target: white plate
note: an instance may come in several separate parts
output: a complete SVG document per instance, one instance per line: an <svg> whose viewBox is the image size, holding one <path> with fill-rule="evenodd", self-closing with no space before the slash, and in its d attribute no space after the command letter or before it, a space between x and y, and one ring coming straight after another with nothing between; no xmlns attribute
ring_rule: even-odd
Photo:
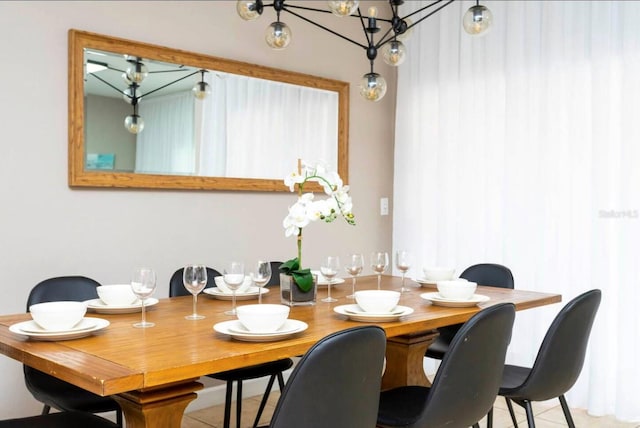
<svg viewBox="0 0 640 428"><path fill-rule="evenodd" d="M137 303L129 305L121 306L106 305L101 299L95 299L87 301L87 309L90 311L103 314L120 314L140 312L142 307L139 301ZM155 298L148 298L145 302L145 308L156 305L159 301L159 300Z"/></svg>
<svg viewBox="0 0 640 428"><path fill-rule="evenodd" d="M349 317L351 320L365 322L387 322L396 321L401 317L410 314L414 312L413 308L397 305L393 312L382 314L376 314L365 312L356 304L351 304L349 305L343 305L334 307L334 312Z"/></svg>
<svg viewBox="0 0 640 428"><path fill-rule="evenodd" d="M318 280L317 281L317 285L322 286L327 286L330 282L322 275L320 271L312 270L311 272L312 274L317 275ZM331 285L335 285L344 283L346 279L337 277L332 280Z"/></svg>
<svg viewBox="0 0 640 428"><path fill-rule="evenodd" d="M282 332L268 333L251 333L247 331L243 332L244 327L239 320L233 320L221 322L214 325L213 328L217 332L228 335L237 340L255 342L262 342L282 340L307 329L308 325L304 322L292 319L288 319L282 328L281 327Z"/></svg>
<svg viewBox="0 0 640 428"><path fill-rule="evenodd" d="M245 292L236 292L236 300L249 300L254 299L258 297L260 293L263 295L269 292L269 288L251 287ZM203 292L211 297L221 300L232 300L232 294L223 291L216 287L209 287L211 288L204 289Z"/></svg>
<svg viewBox="0 0 640 428"><path fill-rule="evenodd" d="M288 323L286 319L284 323L280 328L275 331L271 332L252 332L245 327L241 322L237 323L230 324L227 328L230 332L242 334L256 335L260 335L262 336L266 335L281 334L292 333L300 327L297 323Z"/></svg>
<svg viewBox="0 0 640 428"><path fill-rule="evenodd" d="M450 299L446 299L441 297L438 292L433 292L431 293L424 293L420 295L420 297L431 302L433 304L438 306L451 307L470 307L482 303L489 301L490 299L489 297L484 295L474 294L471 298L466 300Z"/></svg>
<svg viewBox="0 0 640 428"><path fill-rule="evenodd" d="M414 278L413 280L418 283L423 287L428 288L437 288L436 280L432 280L424 278Z"/></svg>
<svg viewBox="0 0 640 428"><path fill-rule="evenodd" d="M42 333L30 332L23 330L24 327L28 329L33 326L29 323L35 323L32 321L27 321L11 325L9 328L10 331L16 334L28 336L30 339L41 341L58 341L75 339L85 337L105 328L110 325L110 321L99 318L85 318L82 320L94 320L93 327L82 330L74 330L66 332L60 332L50 333L44 332Z"/></svg>
<svg viewBox="0 0 640 428"><path fill-rule="evenodd" d="M34 321L25 322L20 324L20 330L26 333L55 334L56 333L68 333L86 330L93 328L96 324L96 318L84 318L70 329L54 330L44 329Z"/></svg>

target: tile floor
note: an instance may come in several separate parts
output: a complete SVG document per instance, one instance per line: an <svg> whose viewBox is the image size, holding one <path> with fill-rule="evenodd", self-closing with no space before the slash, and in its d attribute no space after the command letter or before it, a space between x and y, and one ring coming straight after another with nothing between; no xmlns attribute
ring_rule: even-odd
<svg viewBox="0 0 640 428"><path fill-rule="evenodd" d="M224 405L219 405L188 413L183 420L182 428L222 428ZM556 402L534 403L534 407L536 428L558 428L567 426L560 405ZM640 428L640 424L619 422L611 417L596 417L590 416L582 409L571 409L572 414L576 427L583 428ZM494 428L508 428L513 427L504 399L499 397L494 408ZM251 427L259 405L260 397L245 398L243 402L242 428ZM260 423L266 426L274 409L279 395L277 391L273 391ZM520 427L527 428L526 417L523 409L515 405L516 416ZM233 414L231 420L231 426L235 428L235 418ZM486 423L483 419L480 424L482 428L486 427ZM232 414L236 410L232 408Z"/></svg>

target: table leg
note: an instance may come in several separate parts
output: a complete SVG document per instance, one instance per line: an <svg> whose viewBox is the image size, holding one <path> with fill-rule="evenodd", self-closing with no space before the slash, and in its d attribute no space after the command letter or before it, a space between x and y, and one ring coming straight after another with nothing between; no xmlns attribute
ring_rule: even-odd
<svg viewBox="0 0 640 428"><path fill-rule="evenodd" d="M112 397L120 404L123 411L127 428L180 428L185 409L190 402L197 398L195 391L202 389L203 385L193 380L186 383L173 384L157 388L153 388L129 392L117 395Z"/></svg>
<svg viewBox="0 0 640 428"><path fill-rule="evenodd" d="M426 350L430 344L434 341L438 334L436 330L432 330L424 332L408 335L393 337L387 339L386 361L386 367L382 382L382 389L385 390L396 387L409 385L430 386L431 384L426 375L423 368L423 361Z"/></svg>

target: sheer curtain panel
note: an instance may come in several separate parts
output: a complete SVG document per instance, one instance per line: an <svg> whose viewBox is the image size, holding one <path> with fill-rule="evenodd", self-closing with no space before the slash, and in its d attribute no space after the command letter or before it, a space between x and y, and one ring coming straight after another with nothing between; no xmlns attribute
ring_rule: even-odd
<svg viewBox="0 0 640 428"><path fill-rule="evenodd" d="M408 59L399 69L395 149L394 216L394 248L409 249L416 254L416 276L424 265L452 265L458 274L469 264L494 261L511 267L517 288L562 293L564 303L588 289L601 288L604 298L593 331L582 376L567 396L570 406L585 408L593 415L611 414L626 421L640 421L640 396L635 392L640 382L640 317L638 313L640 298L640 108L640 1L545 1L482 1L494 14L493 29L484 37L472 38L461 29L461 16L476 2L458 1L424 23L407 43ZM546 330L561 304L549 308L519 312L507 360L511 363L531 365ZM422 2L405 2L406 10L419 7Z"/></svg>

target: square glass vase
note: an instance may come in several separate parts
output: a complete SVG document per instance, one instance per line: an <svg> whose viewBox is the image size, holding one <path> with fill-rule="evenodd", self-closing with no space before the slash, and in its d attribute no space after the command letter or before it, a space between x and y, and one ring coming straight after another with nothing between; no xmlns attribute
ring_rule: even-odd
<svg viewBox="0 0 640 428"><path fill-rule="evenodd" d="M280 276L280 289L281 303L290 306L306 306L315 305L317 292L317 276L313 274L313 287L307 293L299 289L292 276L281 273Z"/></svg>

